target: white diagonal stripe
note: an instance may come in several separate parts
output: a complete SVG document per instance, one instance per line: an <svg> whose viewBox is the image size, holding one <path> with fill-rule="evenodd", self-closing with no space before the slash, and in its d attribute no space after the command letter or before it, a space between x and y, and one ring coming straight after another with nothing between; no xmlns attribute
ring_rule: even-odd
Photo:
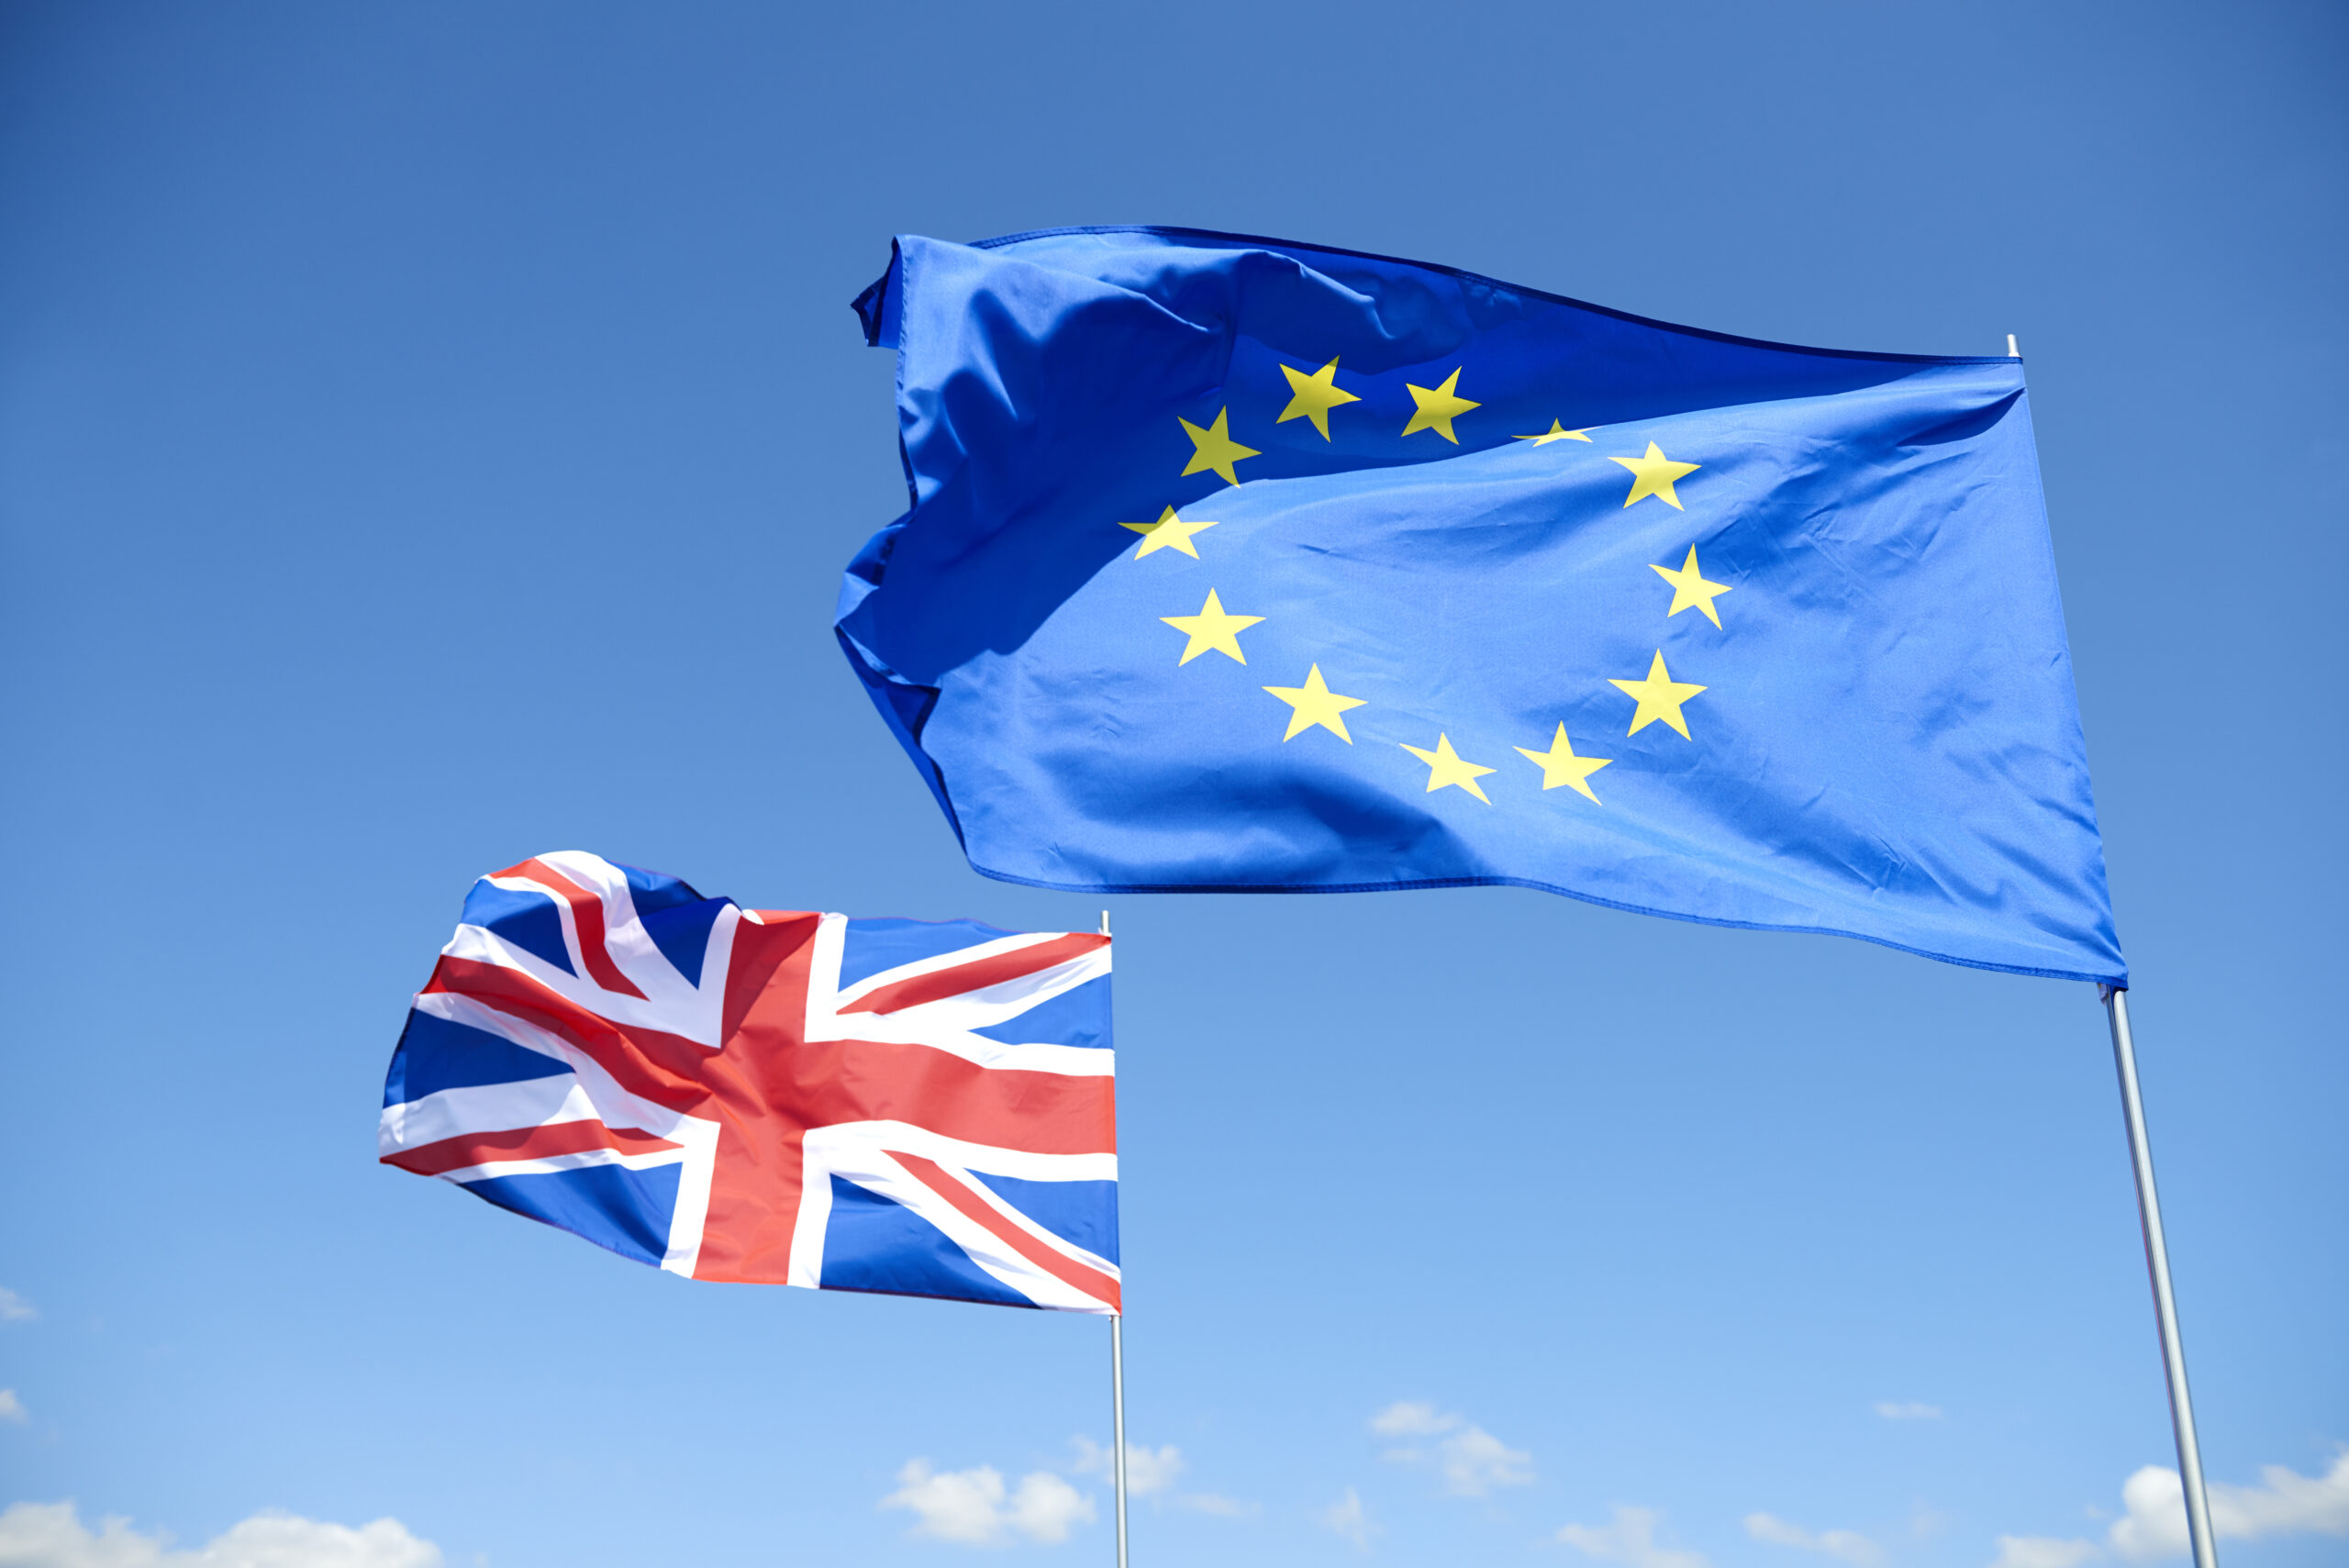
<svg viewBox="0 0 2349 1568"><path fill-rule="evenodd" d="M406 1104L385 1107L380 1122L379 1148L385 1156L462 1135L505 1132L544 1125L602 1119L576 1077L567 1073L540 1078L447 1089Z"/></svg>
<svg viewBox="0 0 2349 1568"><path fill-rule="evenodd" d="M1061 1310L1108 1313L1110 1306L1032 1263L984 1226L967 1217L903 1167L879 1144L858 1140L823 1140L820 1135L834 1129L825 1129L810 1132L807 1151L808 1185L814 1185L819 1170L826 1182L835 1173L908 1208L956 1242L984 1272L1040 1306ZM800 1283L800 1248L796 1235L791 1283ZM1067 1252L1066 1244L1052 1239L1057 1250ZM814 1259L820 1272L820 1241Z"/></svg>
<svg viewBox="0 0 2349 1568"><path fill-rule="evenodd" d="M553 1173L604 1165L618 1165L639 1171L683 1162L691 1170L690 1151L682 1150L629 1153L608 1149L595 1149L573 1153L521 1160L486 1162L477 1165L438 1173L439 1178L459 1184L507 1177Z"/></svg>
<svg viewBox="0 0 2349 1568"><path fill-rule="evenodd" d="M886 1015L842 1014L841 1028L854 1030L861 1017L875 1016L916 1021L929 1028L970 1030L997 1027L1057 996L1111 973L1110 953L1106 946L1052 966L986 987L896 1009Z"/></svg>
<svg viewBox="0 0 2349 1568"><path fill-rule="evenodd" d="M910 962L865 977L840 992L839 1006L845 1007L874 991L918 977L1063 939L1071 933L1043 932L1014 934Z"/></svg>

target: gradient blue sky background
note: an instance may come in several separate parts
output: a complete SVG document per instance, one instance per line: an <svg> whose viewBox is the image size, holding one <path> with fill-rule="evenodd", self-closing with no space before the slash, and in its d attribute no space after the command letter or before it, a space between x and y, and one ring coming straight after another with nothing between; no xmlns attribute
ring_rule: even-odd
<svg viewBox="0 0 2349 1568"><path fill-rule="evenodd" d="M571 4L10 4L0 10L0 419L9 1023L0 1073L0 1505L62 1503L198 1544L266 1507L349 1526L387 1516L457 1565L954 1563L984 1553L919 1529L997 1530L1001 1561L1108 1562L1108 1495L1073 1439L1107 1440L1107 1328L1091 1318L679 1282L373 1162L380 1077L405 1009L476 873L545 849L587 848L762 905L1086 928L1100 904L979 879L839 658L827 624L841 565L901 505L887 355L865 350L848 307L901 229L960 239L1063 223L1154 221L1274 234L1446 262L1666 319L1810 345L2026 357L2210 1468L2264 1533L2221 1542L2231 1564L2307 1568L2348 1551L2349 1394L2349 1073L2326 959L2340 939L2347 15L2338 6L630 6ZM1970 973L1848 941L1710 930L1506 889L1295 899L1117 899L1131 1436L1183 1468L1136 1506L1136 1562L1983 1568L2132 1562L2122 1483L2171 1448L2108 1045L2090 987ZM909 1461L1063 1478L1089 1506L1025 1515L883 1507ZM431 1562L396 1541L352 1564Z"/></svg>

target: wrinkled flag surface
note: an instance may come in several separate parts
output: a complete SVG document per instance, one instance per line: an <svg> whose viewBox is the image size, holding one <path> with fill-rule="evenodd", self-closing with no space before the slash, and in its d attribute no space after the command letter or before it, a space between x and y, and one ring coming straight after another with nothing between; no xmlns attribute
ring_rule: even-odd
<svg viewBox="0 0 2349 1568"><path fill-rule="evenodd" d="M885 276L857 303L870 340L898 354L897 419L911 504L849 567L836 628L852 665L934 793L974 868L1005 880L1074 891L1352 891L1507 883L1710 924L1848 934L1962 964L2057 977L2122 981L2020 361L1855 353L1764 343L1653 322L1453 270L1296 244L1172 228L1040 232L973 245L901 237Z"/></svg>

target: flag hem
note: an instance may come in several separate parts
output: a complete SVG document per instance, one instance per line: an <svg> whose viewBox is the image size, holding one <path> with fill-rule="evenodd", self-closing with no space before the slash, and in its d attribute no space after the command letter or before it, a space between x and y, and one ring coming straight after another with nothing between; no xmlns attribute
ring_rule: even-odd
<svg viewBox="0 0 2349 1568"><path fill-rule="evenodd" d="M2119 976L1997 962L1941 952L1859 931L1827 926L1800 926L1739 920L1633 904L1532 879L1497 875L1421 879L1407 881L1320 884L1123 884L1057 882L994 870L965 855L972 870L993 880L1054 892L1120 895L1161 894L1307 895L1414 891L1453 887L1509 886L1557 895L1604 908L1727 929L1851 938L1918 957L1978 970L2031 977L2085 982L2128 989L2125 969Z"/></svg>
<svg viewBox="0 0 2349 1568"><path fill-rule="evenodd" d="M1067 236L1128 234L1188 237L1303 252L1317 252L1418 269L1585 311L1631 324L1731 345L1823 357L1921 365L2017 364L2021 356L1943 356L1833 349L1746 337L1648 317L1570 296L1509 282L1462 268L1348 248L1180 226L1141 225L1092 225L1034 229L969 242L969 249L990 250L1028 240ZM894 274L901 281L896 263L898 241L893 237L893 265L856 301L861 317L863 302L876 290L885 291L875 302L876 316ZM881 346L874 338L868 337L868 346Z"/></svg>

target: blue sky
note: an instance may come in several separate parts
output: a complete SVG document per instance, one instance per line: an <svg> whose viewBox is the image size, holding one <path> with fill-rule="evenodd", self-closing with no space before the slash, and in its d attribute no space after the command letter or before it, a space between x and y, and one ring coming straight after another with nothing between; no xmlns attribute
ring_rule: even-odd
<svg viewBox="0 0 2349 1568"><path fill-rule="evenodd" d="M392 1040L473 876L544 849L587 848L762 905L1085 929L1101 903L979 879L840 660L828 624L841 565L901 504L887 356L865 350L847 306L902 230L960 239L1087 221L1190 223L1433 260L1677 322L1794 342L1932 354L2024 349L2203 1430L2231 1564L2337 1562L2349 1528L2349 1271L2340 1229L2349 1072L2322 956L2343 935L2336 585L2343 578L2345 18L2336 6L1987 6L669 7L16 4L0 21L0 508L13 1014L0 1078L0 1540L38 1568L99 1563L98 1520L256 1565L1108 1562L1106 1327L1088 1318L677 1281L373 1162L375 1107ZM1505 889L1300 899L1117 898L1131 1437L1151 1451L1134 1525L1138 1562L2038 1568L2154 1561L2168 1426L2103 1022L2089 987L1971 973L1847 941L1712 930Z"/></svg>

